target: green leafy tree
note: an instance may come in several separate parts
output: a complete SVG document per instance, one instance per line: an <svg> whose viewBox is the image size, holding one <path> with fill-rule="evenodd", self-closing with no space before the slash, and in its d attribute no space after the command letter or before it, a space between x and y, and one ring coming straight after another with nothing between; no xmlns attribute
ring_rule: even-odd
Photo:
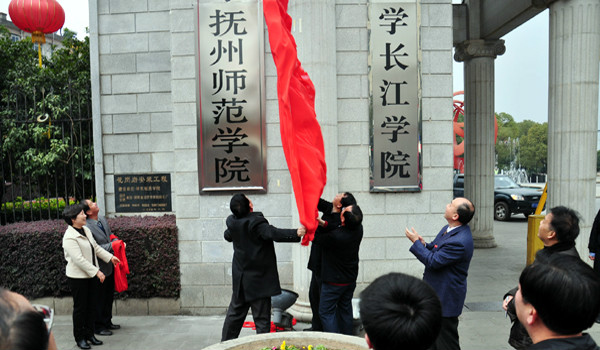
<svg viewBox="0 0 600 350"><path fill-rule="evenodd" d="M528 130L527 134L521 138L520 145L520 158L522 166L530 173L546 173L547 169L547 153L548 131L548 123L539 124L535 122Z"/></svg>
<svg viewBox="0 0 600 350"><path fill-rule="evenodd" d="M39 193L48 193L54 186L48 184L57 180L63 182L76 182L65 179L68 172L89 182L93 180L93 169L80 164L92 164L93 153L91 139L91 128L76 128L76 121L91 115L89 38L79 42L73 32L66 30L62 48L55 50L51 57L42 57L43 67L38 66L37 52L29 38L14 42L3 27L0 33L0 152L5 178L0 179L2 185L6 182L17 184L28 177L27 181L35 183ZM72 186L82 186L80 182ZM56 195L54 188L52 195Z"/></svg>
<svg viewBox="0 0 600 350"><path fill-rule="evenodd" d="M509 138L514 139L518 138L520 135L520 131L518 125L514 120L514 119L510 114L504 113L500 113L496 115L498 126L498 136L497 141L507 141Z"/></svg>
<svg viewBox="0 0 600 350"><path fill-rule="evenodd" d="M506 113L498 113L496 117L498 122L498 136L495 148L498 169L509 170L512 166L525 168L529 173L542 173L546 172L547 166L547 123L540 124L530 120L526 120L521 122L516 122L512 116Z"/></svg>
<svg viewBox="0 0 600 350"><path fill-rule="evenodd" d="M503 170L508 170L511 166L511 162L515 161L518 157L518 142L520 134L519 126L511 115L506 113L497 113L496 117L498 125L498 132L495 149L497 162L497 168Z"/></svg>
<svg viewBox="0 0 600 350"><path fill-rule="evenodd" d="M534 126L539 124L533 121L529 120L525 120L516 124L519 130L519 134L520 136L524 136L528 134L529 129Z"/></svg>

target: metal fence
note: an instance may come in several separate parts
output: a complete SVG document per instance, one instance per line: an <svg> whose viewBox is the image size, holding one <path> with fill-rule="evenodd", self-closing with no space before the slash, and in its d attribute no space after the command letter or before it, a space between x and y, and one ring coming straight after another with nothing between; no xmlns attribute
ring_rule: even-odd
<svg viewBox="0 0 600 350"><path fill-rule="evenodd" d="M40 88L13 90L8 94L0 96L0 154L2 158L0 165L0 224L56 218L60 218L64 206L84 198L95 198L91 102L89 91L77 91L69 85L61 88L60 94L55 94L53 89Z"/></svg>

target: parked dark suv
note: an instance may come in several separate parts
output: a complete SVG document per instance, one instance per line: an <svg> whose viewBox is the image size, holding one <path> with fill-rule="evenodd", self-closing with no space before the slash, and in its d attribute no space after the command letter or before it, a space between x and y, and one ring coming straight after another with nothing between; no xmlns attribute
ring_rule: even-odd
<svg viewBox="0 0 600 350"><path fill-rule="evenodd" d="M494 198L494 219L502 221L508 220L512 214L523 214L527 216L533 213L537 207L540 198L542 194L542 190L528 188L522 187L515 182L509 177L505 175L495 175ZM455 174L453 189L455 198L464 196L464 174Z"/></svg>

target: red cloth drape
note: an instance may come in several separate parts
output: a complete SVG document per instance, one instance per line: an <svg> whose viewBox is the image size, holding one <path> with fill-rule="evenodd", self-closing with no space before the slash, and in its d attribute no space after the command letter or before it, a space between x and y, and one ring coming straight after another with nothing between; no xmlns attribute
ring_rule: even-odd
<svg viewBox="0 0 600 350"><path fill-rule="evenodd" d="M318 214L317 205L326 181L326 166L323 139L320 126L317 120L314 107L315 93L315 88L307 73L303 69L297 57L296 43L291 33L292 18L287 14L288 0L263 0L263 7L264 13L269 35L269 40L272 54L277 70L278 81L277 82L281 139L292 182L301 223L307 228L307 233L302 242L306 246L312 239L318 224L316 220Z"/></svg>
<svg viewBox="0 0 600 350"><path fill-rule="evenodd" d="M118 292L122 292L128 289L128 284L126 275L130 273L129 269L126 255L125 250L125 246L123 241L118 239L116 235L110 235L110 240L117 239L111 242L113 250L115 256L121 261L119 265L114 268L115 290Z"/></svg>

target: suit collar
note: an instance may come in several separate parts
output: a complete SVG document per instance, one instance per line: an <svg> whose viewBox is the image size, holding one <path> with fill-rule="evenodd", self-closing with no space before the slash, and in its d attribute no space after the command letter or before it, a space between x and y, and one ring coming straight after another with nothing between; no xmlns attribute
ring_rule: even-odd
<svg viewBox="0 0 600 350"><path fill-rule="evenodd" d="M460 232L461 232L467 227L469 227L466 225L461 225L453 228L452 230L448 231L449 232L445 231L449 228L449 225L447 225L442 229L442 237L448 237L453 236ZM447 233L448 234L443 234L445 232L447 232Z"/></svg>

